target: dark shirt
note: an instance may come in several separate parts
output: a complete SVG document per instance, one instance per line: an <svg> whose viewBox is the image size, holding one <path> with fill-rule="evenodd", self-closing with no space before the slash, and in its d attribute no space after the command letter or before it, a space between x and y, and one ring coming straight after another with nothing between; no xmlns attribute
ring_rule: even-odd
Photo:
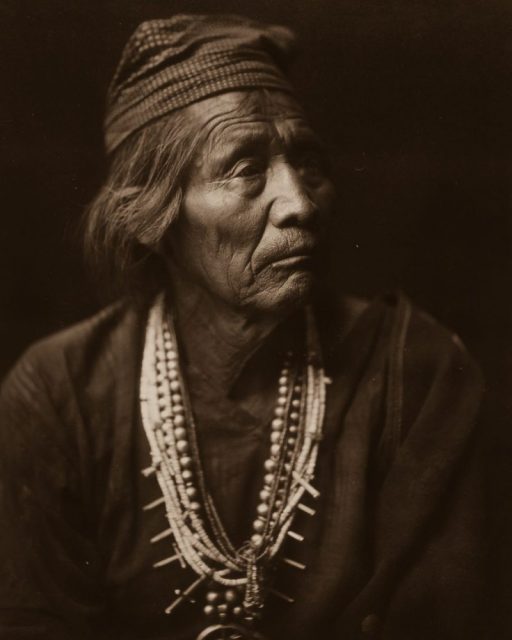
<svg viewBox="0 0 512 640"><path fill-rule="evenodd" d="M261 628L266 637L295 639L379 637L397 640L481 638L481 595L482 512L479 470L474 428L482 390L479 373L457 339L401 297L385 296L372 301L348 330L342 304L317 308L327 374L333 380L328 388L326 416L315 481L321 497L305 501L317 514L299 513L293 525L305 542L287 541L284 554L307 565L304 572L282 564L275 572L275 588L295 599L293 605L269 595ZM195 593L197 603L183 603L168 617L163 611L175 598L175 589L185 589L197 576L176 563L153 569L153 564L173 553L169 537L150 545L149 539L167 527L163 506L145 512L142 507L160 496L156 479L139 473L151 460L140 417L138 390L146 314L120 303L82 323L36 344L24 355L5 382L0 401L1 520L0 569L0 636L1 640L100 638L132 640L193 640L208 623L202 612L204 592ZM206 479L231 539L240 542L248 536L255 511L282 353L295 332L279 329L251 359L225 397L209 398L208 381L202 379L199 363L185 363ZM252 377L250 371L263 368L269 375Z"/></svg>

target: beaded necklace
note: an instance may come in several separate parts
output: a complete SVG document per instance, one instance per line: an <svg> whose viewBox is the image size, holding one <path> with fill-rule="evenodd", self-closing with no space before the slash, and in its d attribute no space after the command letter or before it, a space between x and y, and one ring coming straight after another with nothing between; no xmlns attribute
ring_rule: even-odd
<svg viewBox="0 0 512 640"><path fill-rule="evenodd" d="M149 509L161 504L165 506L169 527L150 540L156 542L168 537L172 538L173 554L154 565L163 566L175 561L193 570L197 577L165 610L169 615L181 603L190 599L193 592L205 582L208 587L204 612L214 622L199 635L197 640L209 638L260 638L253 627L261 612L268 587L266 571L278 555L286 536L303 539L289 528L298 508L313 515L313 510L300 502L306 491L316 498L320 494L312 485L325 408L325 378L313 314L309 308L306 313L307 347L305 358L288 351L279 377L277 400L271 425L269 454L264 463L264 476L250 539L236 549L230 541L207 489L201 463L193 414L179 362L179 356L173 318L166 315L164 294L159 294L150 310L147 323L140 384L140 400L143 425L150 448L152 465L143 471L146 476L155 473L163 496L145 507ZM289 564L301 569L305 566L288 558L282 559ZM289 602L293 599L274 591Z"/></svg>

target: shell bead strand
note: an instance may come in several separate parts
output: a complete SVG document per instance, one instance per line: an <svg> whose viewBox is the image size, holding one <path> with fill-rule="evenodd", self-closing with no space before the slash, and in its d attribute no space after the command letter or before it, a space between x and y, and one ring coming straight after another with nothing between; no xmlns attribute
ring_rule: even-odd
<svg viewBox="0 0 512 640"><path fill-rule="evenodd" d="M256 619L263 604L261 577L267 565L277 556L301 500L313 476L325 409L325 377L317 355L319 351L312 313L307 313L307 359L301 367L293 353L288 353L278 378L277 395L273 418L270 425L268 454L264 462L264 474L250 539L237 550L229 540L205 484L197 442L193 413L179 364L179 354L172 318L167 322L163 293L155 300L148 317L140 383L141 414L155 473L160 487L170 528L152 539L157 543L170 535L173 541L173 554L164 563L176 558L194 571L199 578L166 609L170 614L180 602L188 600L183 596L208 579L211 587L207 594L204 611L207 616L215 615L223 622L227 617L244 618L249 625ZM223 596L218 595L218 588L224 589Z"/></svg>

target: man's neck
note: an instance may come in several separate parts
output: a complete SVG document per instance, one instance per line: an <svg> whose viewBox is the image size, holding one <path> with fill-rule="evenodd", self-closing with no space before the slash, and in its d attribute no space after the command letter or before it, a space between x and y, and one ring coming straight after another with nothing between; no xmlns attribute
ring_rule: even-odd
<svg viewBox="0 0 512 640"><path fill-rule="evenodd" d="M189 363L194 366L199 366L204 375L208 377L213 386L228 393L240 374L245 364L261 345L279 323L280 317L264 316L246 314L221 302L194 283L178 278L172 278L172 306L175 312L178 337Z"/></svg>

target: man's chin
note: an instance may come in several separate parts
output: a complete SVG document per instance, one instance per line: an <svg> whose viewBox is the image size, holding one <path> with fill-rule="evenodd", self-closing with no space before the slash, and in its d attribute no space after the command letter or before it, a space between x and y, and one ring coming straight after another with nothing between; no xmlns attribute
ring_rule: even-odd
<svg viewBox="0 0 512 640"><path fill-rule="evenodd" d="M283 315L306 304L309 300L313 291L315 278L311 270L297 270L290 272L286 279L279 282L269 284L265 289L260 292L257 302L260 311L269 313Z"/></svg>

